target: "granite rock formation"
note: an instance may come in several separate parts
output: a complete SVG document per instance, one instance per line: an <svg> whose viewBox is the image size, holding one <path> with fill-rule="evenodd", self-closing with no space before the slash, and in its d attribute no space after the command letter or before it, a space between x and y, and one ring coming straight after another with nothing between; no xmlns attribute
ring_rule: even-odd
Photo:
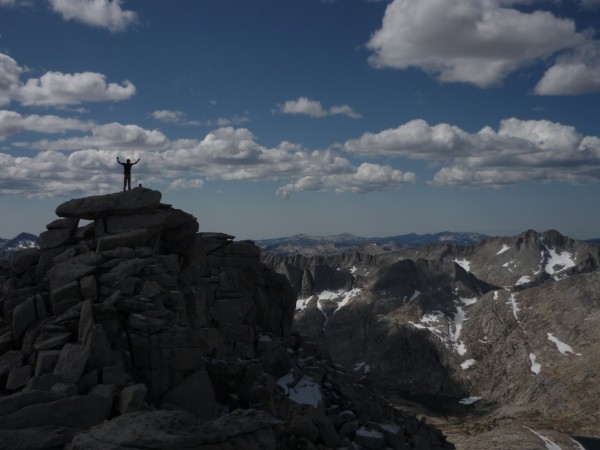
<svg viewBox="0 0 600 450"><path fill-rule="evenodd" d="M313 341L291 331L296 295L286 278L262 264L258 247L249 241L238 241L224 233L200 233L194 216L162 203L159 191L138 188L125 192L72 200L56 207L57 217L39 237L39 248L17 252L12 262L0 261L0 448L21 449L211 449L293 449L342 448L453 449L439 430L410 414L394 409L387 400L354 383L353 377L330 360Z"/></svg>

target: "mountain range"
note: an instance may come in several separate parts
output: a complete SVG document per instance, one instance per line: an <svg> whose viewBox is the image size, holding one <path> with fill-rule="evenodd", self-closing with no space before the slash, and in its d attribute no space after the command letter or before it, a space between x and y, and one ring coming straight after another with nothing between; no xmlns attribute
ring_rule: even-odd
<svg viewBox="0 0 600 450"><path fill-rule="evenodd" d="M475 243L460 246L447 241L380 252L370 252L364 247L317 255L311 251L294 254L267 252L262 255L263 262L288 278L298 295L293 329L319 342L331 355L334 361L354 373L356 380L374 392L383 393L400 408L413 410L441 428L459 449L584 448L572 437L600 438L600 380L600 248L596 244L571 239L554 230L543 232L529 230L513 237L482 237Z"/></svg>
<svg viewBox="0 0 600 450"><path fill-rule="evenodd" d="M594 449L600 437L600 348L600 248L595 241L576 241L554 230L542 232L528 230L515 236L493 237L480 234L446 232L423 235L411 234L380 238L365 238L349 234L321 237L303 235L256 241L257 250L249 248L255 243L243 241L236 245L248 253L226 262L233 237L218 233L198 233L195 267L213 261L223 265L221 280L232 291L211 307L216 334L227 332L238 341L234 350L247 359L247 335L219 324L219 317L237 321L230 309L213 309L238 297L237 282L228 279L232 266L260 253L261 264L286 278L296 302L291 329L307 346L289 373L305 373L291 384L279 382L291 399L319 379L323 390L328 384L320 358L316 367L307 349L313 348L333 363L356 390L386 399L399 411L415 415L442 430L457 449ZM83 241L91 251L100 232L105 246L124 243L134 251L139 232L123 231L133 218L96 219L94 234L86 227L71 230L70 238L78 241L52 264L62 264L81 251ZM63 240L62 224L51 224L40 239L24 233L10 241L0 240L0 251L11 258L21 255L15 263L27 281L32 259L38 268L49 263L48 232ZM355 443L384 431L371 429L370 421L353 434ZM193 288L197 308L202 302L203 283ZM151 226L150 222L135 217L136 226ZM182 262L189 249L176 246ZM214 392L222 392L217 376L213 382ZM42 258L31 253L41 242ZM102 287L110 277L96 274ZM163 233L163 239L175 239L178 233ZM115 278L121 289L127 288L122 279ZM96 270L112 270L106 262ZM48 298L54 303L60 288ZM318 442L328 440L322 430ZM206 281L215 275L205 270ZM78 282L83 293L85 277ZM105 254L115 258L116 249ZM203 319L201 329L211 325ZM19 248L30 248L25 252L14 252ZM13 319L12 328L22 326ZM128 259L119 253L123 265Z"/></svg>

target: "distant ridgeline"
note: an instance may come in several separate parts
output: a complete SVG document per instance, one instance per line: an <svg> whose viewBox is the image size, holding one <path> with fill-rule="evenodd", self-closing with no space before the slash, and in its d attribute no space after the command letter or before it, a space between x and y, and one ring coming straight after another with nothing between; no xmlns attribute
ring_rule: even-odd
<svg viewBox="0 0 600 450"><path fill-rule="evenodd" d="M34 248L38 247L37 240L37 236L29 233L22 232L13 239L6 239L0 238L0 257L11 258L14 253L19 250L30 248Z"/></svg>

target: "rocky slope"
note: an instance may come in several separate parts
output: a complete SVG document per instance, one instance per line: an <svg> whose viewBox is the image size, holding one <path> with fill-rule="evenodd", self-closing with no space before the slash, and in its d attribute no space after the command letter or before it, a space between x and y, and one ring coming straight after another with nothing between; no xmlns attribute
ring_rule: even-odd
<svg viewBox="0 0 600 450"><path fill-rule="evenodd" d="M388 448L447 449L454 448L438 430L412 415L395 409L386 399L353 382L353 377L327 357L315 343L291 331L296 295L286 278L261 263L259 247L248 241L238 242L223 233L199 233L195 217L163 203L159 191L137 188L126 192L71 200L56 207L58 219L51 222L39 237L39 247L16 252L13 261L0 261L0 449L205 449Z"/></svg>
<svg viewBox="0 0 600 450"><path fill-rule="evenodd" d="M14 256L15 252L25 249L30 248L37 248L37 236L27 233L22 232L12 239L4 239L0 238L0 258L8 259L10 261Z"/></svg>
<svg viewBox="0 0 600 450"><path fill-rule="evenodd" d="M600 255L598 246L570 239L554 231L539 233L531 230L514 237L487 238L472 246L438 244L376 255L350 251L318 257L263 255L263 261L288 278L298 294L294 328L323 344L333 358L373 390L384 392L398 403L427 415L447 431L461 449L484 448L484 434L490 442L501 442L503 435L507 440L501 448L546 448L539 434L566 448L578 448L569 435L600 436L598 410L600 406L598 343L600 339Z"/></svg>

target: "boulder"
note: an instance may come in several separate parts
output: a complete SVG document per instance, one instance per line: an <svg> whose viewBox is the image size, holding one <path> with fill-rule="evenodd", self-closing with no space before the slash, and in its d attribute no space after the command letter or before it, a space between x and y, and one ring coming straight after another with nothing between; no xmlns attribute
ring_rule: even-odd
<svg viewBox="0 0 600 450"><path fill-rule="evenodd" d="M28 365L25 365L20 367L12 369L8 374L8 378L6 384L6 389L10 391L13 390L24 387L28 382L31 377L32 367Z"/></svg>
<svg viewBox="0 0 600 450"><path fill-rule="evenodd" d="M202 368L167 392L161 398L163 405L171 405L185 410L199 417L206 419L216 418L217 406L209 376L206 371Z"/></svg>
<svg viewBox="0 0 600 450"><path fill-rule="evenodd" d="M318 429L309 417L301 415L295 415L291 420L287 430L289 434L308 439L308 440L312 442L316 442L319 437L319 431Z"/></svg>
<svg viewBox="0 0 600 450"><path fill-rule="evenodd" d="M141 383L139 384L127 386L122 389L119 395L117 403L117 408L120 413L125 414L130 412L142 410L147 392L147 388L145 384Z"/></svg>
<svg viewBox="0 0 600 450"><path fill-rule="evenodd" d="M77 382L83 373L86 365L90 356L90 348L86 346L78 344L67 343L60 352L57 364L53 373L62 377L66 381L73 382Z"/></svg>
<svg viewBox="0 0 600 450"><path fill-rule="evenodd" d="M106 217L110 215L124 215L156 210L159 206L162 195L159 191L152 190L144 188L135 188L131 190L112 194L92 196L70 200L60 205L56 209L56 216L63 217L79 218L91 220L98 218Z"/></svg>

